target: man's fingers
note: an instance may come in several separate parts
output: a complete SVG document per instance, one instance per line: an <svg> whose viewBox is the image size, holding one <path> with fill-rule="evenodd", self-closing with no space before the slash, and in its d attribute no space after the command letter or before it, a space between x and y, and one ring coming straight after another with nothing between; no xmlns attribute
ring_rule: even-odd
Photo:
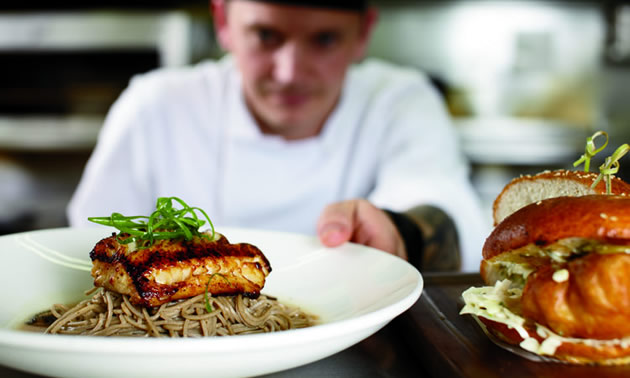
<svg viewBox="0 0 630 378"><path fill-rule="evenodd" d="M326 246L331 247L337 246L349 241L372 247L406 258L407 256L403 241L398 231L385 212L363 199L356 199L339 202L329 205L324 209L318 221L317 232L321 242Z"/></svg>
<svg viewBox="0 0 630 378"><path fill-rule="evenodd" d="M317 228L317 234L324 245L331 247L340 245L350 240L353 232L353 215L356 207L352 201L345 201L328 205L323 211L319 218Z"/></svg>
<svg viewBox="0 0 630 378"><path fill-rule="evenodd" d="M319 234L320 239L324 245L331 247L337 246L342 244L350 240L350 233L346 231L347 229L337 224L330 224L323 227Z"/></svg>

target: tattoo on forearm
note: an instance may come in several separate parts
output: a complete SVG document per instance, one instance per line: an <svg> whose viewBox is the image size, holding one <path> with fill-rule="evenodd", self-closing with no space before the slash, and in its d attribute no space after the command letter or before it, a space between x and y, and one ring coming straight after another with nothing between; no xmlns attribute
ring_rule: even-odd
<svg viewBox="0 0 630 378"><path fill-rule="evenodd" d="M461 256L459 243L456 226L453 221L445 212L434 206L422 205L405 212L422 230L424 242L422 253L422 266L424 271L448 271L459 270L461 266ZM408 254L415 253L420 253L420 251L408 251Z"/></svg>

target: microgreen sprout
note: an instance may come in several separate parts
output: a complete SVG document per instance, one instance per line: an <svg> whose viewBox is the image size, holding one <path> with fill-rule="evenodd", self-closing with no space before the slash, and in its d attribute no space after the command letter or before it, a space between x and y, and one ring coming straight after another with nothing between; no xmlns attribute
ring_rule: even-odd
<svg viewBox="0 0 630 378"><path fill-rule="evenodd" d="M594 188L604 177L606 181L606 190L607 194L611 194L611 180L614 174L618 173L619 167L619 159L623 156L630 151L630 147L628 144L624 144L619 147L616 150L611 156L606 158L603 164L599 167L600 171L599 175L593 183L591 187Z"/></svg>
<svg viewBox="0 0 630 378"><path fill-rule="evenodd" d="M574 162L572 166L576 167L583 163L584 163L584 171L589 173L590 167L590 161L597 153L601 151L607 146L608 142L608 134L603 131L598 131L591 136L592 137L587 137L586 142L585 152L580 158L580 159ZM596 148L595 143L595 139L600 136L605 136L605 141L601 147Z"/></svg>
<svg viewBox="0 0 630 378"><path fill-rule="evenodd" d="M208 238L208 235L200 233L199 229L207 222L211 230L211 239L214 239L215 233L214 226L205 211L197 207L191 207L177 197L159 197L156 203L156 209L150 216L125 216L119 213L113 213L108 217L89 217L88 220L95 223L116 228L128 237L121 238L119 234L119 242L126 244L135 242L139 249L151 246L156 240L179 239L191 240L195 236ZM178 204L183 208L179 209L174 207L174 202ZM201 214L205 220L198 217L197 212Z"/></svg>

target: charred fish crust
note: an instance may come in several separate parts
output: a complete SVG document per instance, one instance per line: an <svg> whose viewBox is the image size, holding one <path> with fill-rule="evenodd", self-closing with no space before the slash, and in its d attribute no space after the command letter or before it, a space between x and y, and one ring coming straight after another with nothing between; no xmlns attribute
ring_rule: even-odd
<svg viewBox="0 0 630 378"><path fill-rule="evenodd" d="M137 265L130 261L124 253L119 249L111 256L114 257L113 262L120 263L130 279L141 300L141 304L147 306L151 303L151 299L159 297L158 293L152 289L150 281L144 274L147 270L145 266Z"/></svg>
<svg viewBox="0 0 630 378"><path fill-rule="evenodd" d="M109 255L108 250L118 250L118 243L115 239L116 234L114 232L111 236L100 240L91 251L89 255L92 261L97 260L110 263L117 259L116 254Z"/></svg>
<svg viewBox="0 0 630 378"><path fill-rule="evenodd" d="M258 268L263 268L268 270L271 273L272 269L269 261L259 248L255 246L250 244L244 243L249 248L256 251L258 251L252 255L260 255L265 266L261 267L259 263L257 261L256 263Z"/></svg>
<svg viewBox="0 0 630 378"><path fill-rule="evenodd" d="M194 241L186 243L182 246L184 247L179 256L180 260L186 260L194 258L200 258L210 256L217 258L225 256L217 249L220 248L220 244L213 244L201 241L202 242L194 240Z"/></svg>
<svg viewBox="0 0 630 378"><path fill-rule="evenodd" d="M99 241L90 253L94 266L92 273L95 285L124 294L129 294L131 302L147 307L154 307L173 300L182 299L207 292L213 295L230 295L241 294L256 299L264 286L266 277L272 271L267 257L255 246L247 243L230 244L224 236L214 240L198 237L189 241L181 240L159 240L149 247L135 249L134 244L123 244L119 236L114 235Z"/></svg>
<svg viewBox="0 0 630 378"><path fill-rule="evenodd" d="M186 253L191 254L185 258L207 256L209 253L216 257L232 256L235 257L255 257L260 255L261 251L255 246L248 243L231 244L227 243L227 238L223 237L215 242L202 239L195 239L190 242L185 243L188 250Z"/></svg>
<svg viewBox="0 0 630 378"><path fill-rule="evenodd" d="M269 261L259 248L251 244L247 243L242 243L238 246L242 246L248 250L248 254L245 256L251 257L260 256L262 261L263 267L257 260L255 263L257 269L265 269L269 272L271 272L272 268Z"/></svg>
<svg viewBox="0 0 630 378"><path fill-rule="evenodd" d="M170 253L157 249L146 254L146 259L140 262L140 265L146 267L147 269L151 267L162 267L171 266L182 260L181 256L182 254L177 251L172 251L175 253Z"/></svg>
<svg viewBox="0 0 630 378"><path fill-rule="evenodd" d="M141 304L147 307L156 307L151 305L155 300L161 301L165 298L168 298L178 292L182 285L170 286L165 288L159 287L154 287L149 284L149 280L144 280L144 285L141 284L138 290L139 295L142 300Z"/></svg>

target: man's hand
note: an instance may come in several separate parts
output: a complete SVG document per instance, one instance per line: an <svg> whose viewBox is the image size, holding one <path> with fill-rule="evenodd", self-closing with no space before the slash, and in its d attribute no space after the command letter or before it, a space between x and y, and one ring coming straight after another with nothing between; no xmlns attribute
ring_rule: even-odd
<svg viewBox="0 0 630 378"><path fill-rule="evenodd" d="M340 202L329 205L325 208L319 218L317 226L317 233L320 240L324 245L331 247L337 246L349 241L379 249L407 260L407 254L403 240L394 224L386 213L366 200L358 199Z"/></svg>

